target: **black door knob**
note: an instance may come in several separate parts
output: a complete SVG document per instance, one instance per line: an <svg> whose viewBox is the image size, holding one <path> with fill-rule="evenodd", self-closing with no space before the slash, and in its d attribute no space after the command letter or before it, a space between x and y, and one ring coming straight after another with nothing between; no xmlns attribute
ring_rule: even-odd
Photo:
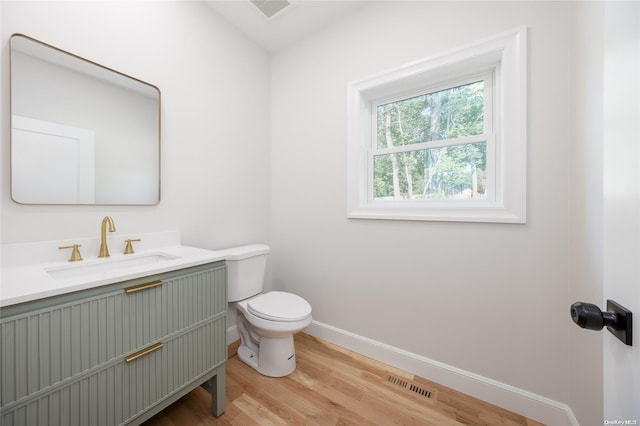
<svg viewBox="0 0 640 426"><path fill-rule="evenodd" d="M606 325L615 327L616 323L616 317L614 314L607 312L603 313L599 308L599 307L593 304L581 302L576 302L571 307L571 315L574 322L582 328L593 330L601 330Z"/></svg>
<svg viewBox="0 0 640 426"><path fill-rule="evenodd" d="M613 301L607 300L607 312L602 312L597 305L583 302L577 302L571 305L570 312L572 319L579 327L591 330L600 330L605 327L628 346L632 344L631 335L632 337L632 312Z"/></svg>

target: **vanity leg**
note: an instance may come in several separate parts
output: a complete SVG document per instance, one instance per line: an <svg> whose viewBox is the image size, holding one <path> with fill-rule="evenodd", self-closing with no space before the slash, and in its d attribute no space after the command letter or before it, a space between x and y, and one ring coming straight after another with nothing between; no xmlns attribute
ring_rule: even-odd
<svg viewBox="0 0 640 426"><path fill-rule="evenodd" d="M212 399L212 413L217 417L223 414L226 408L226 379L225 364L224 364L217 368L217 372L215 376L210 379L207 384L207 389L211 395Z"/></svg>

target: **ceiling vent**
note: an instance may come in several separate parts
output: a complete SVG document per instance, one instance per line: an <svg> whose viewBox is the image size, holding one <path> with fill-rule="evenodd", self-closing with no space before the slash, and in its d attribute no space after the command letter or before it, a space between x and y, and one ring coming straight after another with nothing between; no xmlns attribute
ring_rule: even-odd
<svg viewBox="0 0 640 426"><path fill-rule="evenodd" d="M271 19L278 14L289 7L292 4L286 0L250 0L253 5L257 7L262 14L268 19Z"/></svg>

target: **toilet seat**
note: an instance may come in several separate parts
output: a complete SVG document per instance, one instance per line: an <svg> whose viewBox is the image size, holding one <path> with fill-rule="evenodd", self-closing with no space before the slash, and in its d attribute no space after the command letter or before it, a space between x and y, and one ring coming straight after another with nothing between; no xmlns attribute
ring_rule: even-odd
<svg viewBox="0 0 640 426"><path fill-rule="evenodd" d="M247 309L249 313L265 320L287 322L299 321L308 317L311 313L311 307L309 303L301 297L291 293L276 291L272 291L250 299L247 304Z"/></svg>

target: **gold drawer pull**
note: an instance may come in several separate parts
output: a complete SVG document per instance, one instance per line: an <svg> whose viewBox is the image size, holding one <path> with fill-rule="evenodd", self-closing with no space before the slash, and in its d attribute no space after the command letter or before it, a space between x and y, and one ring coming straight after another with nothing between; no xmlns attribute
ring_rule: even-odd
<svg viewBox="0 0 640 426"><path fill-rule="evenodd" d="M124 290L126 294L130 294L141 291L161 286L164 284L163 281L159 280L157 281L156 281L140 285L126 288Z"/></svg>
<svg viewBox="0 0 640 426"><path fill-rule="evenodd" d="M150 353L162 348L164 346L162 342L159 342L149 347L135 353L129 356L125 357L125 362L129 363Z"/></svg>

